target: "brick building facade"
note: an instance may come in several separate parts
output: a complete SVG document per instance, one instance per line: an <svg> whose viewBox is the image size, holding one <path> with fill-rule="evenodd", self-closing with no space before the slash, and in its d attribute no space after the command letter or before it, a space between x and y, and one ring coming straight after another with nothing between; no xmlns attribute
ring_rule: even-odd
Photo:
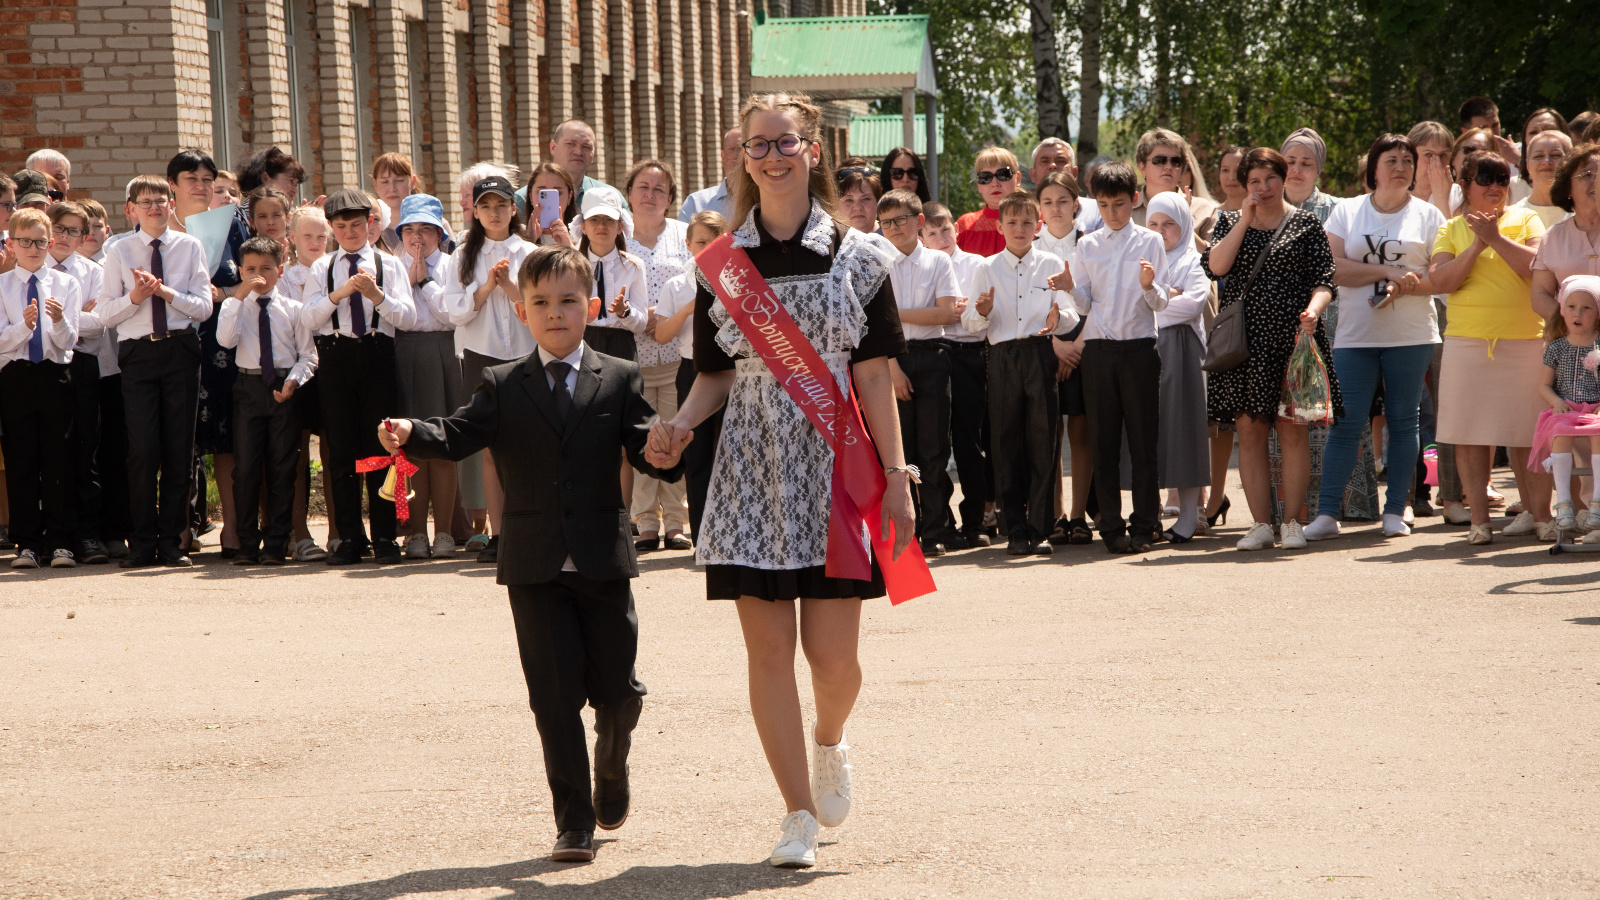
<svg viewBox="0 0 1600 900"><path fill-rule="evenodd" d="M749 88L749 1L745 0L2 0L0 12L0 169L14 172L37 147L60 147L73 161L72 194L94 196L118 218L124 185L135 173L161 173L172 154L185 147L208 148L222 168L237 168L253 150L276 144L292 151L309 169L308 197L355 184L370 188L370 164L380 153L396 149L413 157L428 190L449 197L457 173L478 160L504 160L527 170L545 157L549 131L565 118L590 120L597 133L597 159L589 174L616 183L633 161L656 156L672 165L684 193L719 179L718 144ZM814 15L863 0L818 4Z"/></svg>

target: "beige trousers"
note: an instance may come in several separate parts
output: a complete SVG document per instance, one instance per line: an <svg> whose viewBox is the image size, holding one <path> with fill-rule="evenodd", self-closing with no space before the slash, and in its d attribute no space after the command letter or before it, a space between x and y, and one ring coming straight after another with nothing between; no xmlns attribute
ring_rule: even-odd
<svg viewBox="0 0 1600 900"><path fill-rule="evenodd" d="M683 481L665 482L636 472L633 486L631 514L640 534L663 534L687 531L688 525L685 486ZM680 364L675 360L669 363L641 368L644 387L643 395L663 420L672 418L678 409L676 377Z"/></svg>

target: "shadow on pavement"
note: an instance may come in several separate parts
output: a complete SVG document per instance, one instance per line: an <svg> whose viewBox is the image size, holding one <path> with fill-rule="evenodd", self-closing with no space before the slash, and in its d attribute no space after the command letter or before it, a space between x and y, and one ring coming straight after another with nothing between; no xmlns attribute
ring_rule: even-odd
<svg viewBox="0 0 1600 900"><path fill-rule="evenodd" d="M493 866L420 870L384 879L340 886L276 890L250 896L244 900L382 900L425 893L495 888L511 891L502 900L526 900L552 898L577 900L623 898L649 898L653 900L709 900L736 897L755 891L803 886L823 877L842 874L838 872L778 870L764 863L716 863L698 866L635 866L607 879L587 884L545 884L534 879L543 874L575 868L574 864L558 864L542 858Z"/></svg>
<svg viewBox="0 0 1600 900"><path fill-rule="evenodd" d="M1492 595L1536 595L1581 593L1600 590L1600 572L1586 572L1510 582L1493 587L1487 592Z"/></svg>

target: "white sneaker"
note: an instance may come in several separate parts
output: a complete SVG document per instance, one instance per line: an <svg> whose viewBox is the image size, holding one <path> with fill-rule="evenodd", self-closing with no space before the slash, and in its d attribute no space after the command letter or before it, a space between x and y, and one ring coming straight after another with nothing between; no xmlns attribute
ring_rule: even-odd
<svg viewBox="0 0 1600 900"><path fill-rule="evenodd" d="M431 551L426 533L416 533L407 538L403 551L403 557L411 559L424 559L429 558Z"/></svg>
<svg viewBox="0 0 1600 900"><path fill-rule="evenodd" d="M326 546L325 556L335 553L343 542L342 539L330 539Z"/></svg>
<svg viewBox="0 0 1600 900"><path fill-rule="evenodd" d="M1449 524L1455 525L1470 524L1471 520L1471 513L1461 502L1451 502L1446 505L1442 514L1443 519Z"/></svg>
<svg viewBox="0 0 1600 900"><path fill-rule="evenodd" d="M1589 532L1600 530L1600 501L1590 500L1587 511L1580 518L1579 525L1582 530Z"/></svg>
<svg viewBox="0 0 1600 900"><path fill-rule="evenodd" d="M1303 549L1308 545L1303 526L1296 520L1290 519L1281 526L1280 537L1280 546L1284 549Z"/></svg>
<svg viewBox="0 0 1600 900"><path fill-rule="evenodd" d="M819 827L815 818L806 810L796 810L784 818L782 825L782 836L769 857L769 862L773 867L806 868L814 866Z"/></svg>
<svg viewBox="0 0 1600 900"><path fill-rule="evenodd" d="M1517 515L1511 523L1500 529L1500 534L1508 536L1519 536L1533 534L1536 530L1536 523L1533 513L1524 511Z"/></svg>
<svg viewBox="0 0 1600 900"><path fill-rule="evenodd" d="M1341 532L1340 526L1337 520L1331 515L1319 515L1303 529L1304 538L1309 541L1319 541L1337 537Z"/></svg>
<svg viewBox="0 0 1600 900"><path fill-rule="evenodd" d="M39 568L39 562L38 557L35 551L23 549L18 551L16 556L9 566L14 569L35 569Z"/></svg>
<svg viewBox="0 0 1600 900"><path fill-rule="evenodd" d="M1382 519L1382 529L1385 537L1407 536L1411 534L1411 529L1401 516L1397 516L1393 514L1383 514Z"/></svg>
<svg viewBox="0 0 1600 900"><path fill-rule="evenodd" d="M449 533L440 533L435 536L431 550L432 556L436 558L453 556L457 550L456 542Z"/></svg>
<svg viewBox="0 0 1600 900"><path fill-rule="evenodd" d="M1267 523L1255 523L1242 539L1237 542L1236 548L1242 551L1253 551L1270 549L1274 546L1275 534L1271 525Z"/></svg>
<svg viewBox="0 0 1600 900"><path fill-rule="evenodd" d="M73 568L78 566L72 551L63 548L59 548L53 551L50 563L50 567L55 568Z"/></svg>
<svg viewBox="0 0 1600 900"><path fill-rule="evenodd" d="M815 724L812 725L813 740L811 768L811 791L814 803L818 811L816 820L825 827L836 827L843 823L849 813L852 799L852 778L853 768L850 764L848 754L849 748L842 735L839 743L831 746L820 745L815 739Z"/></svg>

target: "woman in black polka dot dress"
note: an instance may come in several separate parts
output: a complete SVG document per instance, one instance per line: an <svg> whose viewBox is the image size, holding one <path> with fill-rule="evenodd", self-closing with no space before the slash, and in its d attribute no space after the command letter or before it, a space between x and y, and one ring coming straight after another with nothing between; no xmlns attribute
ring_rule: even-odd
<svg viewBox="0 0 1600 900"><path fill-rule="evenodd" d="M1285 164L1278 152L1257 147L1239 163L1239 179L1251 192L1244 211L1219 213L1212 246L1201 258L1209 276L1223 281L1220 296L1221 309L1246 299L1245 330L1250 359L1232 370L1208 374L1207 392L1209 415L1215 421L1235 423L1240 438L1240 475L1255 524L1238 545L1243 550L1268 549L1274 541L1270 509L1271 478L1267 450L1268 433L1275 427L1283 450L1282 494L1286 511L1296 511L1303 507L1310 473L1310 459L1306 425L1276 421L1284 376L1299 331L1311 331L1327 368L1335 414L1342 414L1341 399L1321 315L1331 300L1335 265L1322 224L1314 214L1296 209L1281 198ZM1282 530L1282 545L1290 550L1305 547L1302 525L1288 512ZM1289 218L1244 298L1244 293L1258 255L1267 247L1284 215ZM1242 217L1249 215L1242 236L1236 233Z"/></svg>

